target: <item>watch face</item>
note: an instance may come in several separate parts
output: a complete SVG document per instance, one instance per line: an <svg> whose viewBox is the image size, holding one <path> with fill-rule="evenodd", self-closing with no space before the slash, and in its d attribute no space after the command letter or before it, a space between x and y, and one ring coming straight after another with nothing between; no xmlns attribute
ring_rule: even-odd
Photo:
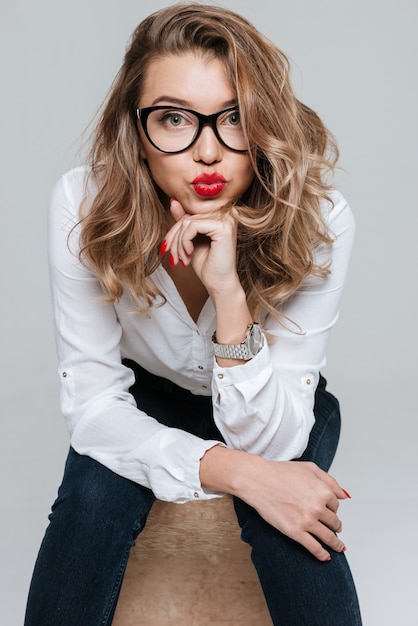
<svg viewBox="0 0 418 626"><path fill-rule="evenodd" d="M258 324L253 324L249 334L248 341L248 346L250 354L253 356L257 355L260 350L262 346L263 340L263 336L260 328Z"/></svg>

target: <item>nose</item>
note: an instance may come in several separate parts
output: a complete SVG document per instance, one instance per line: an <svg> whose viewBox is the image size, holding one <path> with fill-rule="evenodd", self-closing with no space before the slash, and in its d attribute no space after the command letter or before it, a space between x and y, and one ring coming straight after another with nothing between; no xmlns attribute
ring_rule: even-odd
<svg viewBox="0 0 418 626"><path fill-rule="evenodd" d="M213 130L209 124L208 124L203 127L197 140L193 147L193 157L196 162L200 161L209 164L221 161L223 148L218 140Z"/></svg>

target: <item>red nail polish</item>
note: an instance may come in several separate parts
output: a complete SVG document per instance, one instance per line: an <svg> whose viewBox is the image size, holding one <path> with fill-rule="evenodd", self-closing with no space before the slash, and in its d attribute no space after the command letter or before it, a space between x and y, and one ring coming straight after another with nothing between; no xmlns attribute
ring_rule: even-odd
<svg viewBox="0 0 418 626"><path fill-rule="evenodd" d="M169 257L170 264L173 268L175 264L174 258L171 253L170 255L170 259Z"/></svg>
<svg viewBox="0 0 418 626"><path fill-rule="evenodd" d="M346 494L344 495L348 496L346 497L349 498L351 499L351 495L344 489L341 490Z"/></svg>
<svg viewBox="0 0 418 626"><path fill-rule="evenodd" d="M342 553L346 552L347 549L346 546L343 546L342 550L341 548L341 552L344 552Z"/></svg>
<svg viewBox="0 0 418 626"><path fill-rule="evenodd" d="M180 258L179 257L179 262L184 269L185 265L182 259Z"/></svg>
<svg viewBox="0 0 418 626"><path fill-rule="evenodd" d="M331 560L331 556L329 556L326 558L326 562L330 562Z"/></svg>
<svg viewBox="0 0 418 626"><path fill-rule="evenodd" d="M166 240L164 240L161 245L160 250L160 252L161 256L165 254L168 245Z"/></svg>

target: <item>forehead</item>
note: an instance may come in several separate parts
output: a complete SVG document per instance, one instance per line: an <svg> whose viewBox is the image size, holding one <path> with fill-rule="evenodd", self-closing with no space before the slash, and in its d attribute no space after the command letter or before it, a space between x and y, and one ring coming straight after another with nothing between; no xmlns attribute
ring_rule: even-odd
<svg viewBox="0 0 418 626"><path fill-rule="evenodd" d="M156 104L176 102L203 112L207 109L209 113L227 103L235 101L236 95L229 80L225 64L221 59L209 57L193 52L188 52L183 54L158 57L150 61L145 76L140 96L140 107L152 106Z"/></svg>

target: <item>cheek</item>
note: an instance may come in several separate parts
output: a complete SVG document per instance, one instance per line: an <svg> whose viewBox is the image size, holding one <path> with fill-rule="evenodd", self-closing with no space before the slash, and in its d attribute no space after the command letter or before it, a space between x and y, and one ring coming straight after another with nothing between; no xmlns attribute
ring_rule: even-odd
<svg viewBox="0 0 418 626"><path fill-rule="evenodd" d="M252 183L255 177L255 174L248 160L244 165L243 163L240 170L241 176L240 175L242 189L241 194L245 193Z"/></svg>
<svg viewBox="0 0 418 626"><path fill-rule="evenodd" d="M181 179L178 167L169 159L165 159L163 154L152 154L148 153L146 160L153 180L164 193L169 196L177 193L177 188Z"/></svg>

